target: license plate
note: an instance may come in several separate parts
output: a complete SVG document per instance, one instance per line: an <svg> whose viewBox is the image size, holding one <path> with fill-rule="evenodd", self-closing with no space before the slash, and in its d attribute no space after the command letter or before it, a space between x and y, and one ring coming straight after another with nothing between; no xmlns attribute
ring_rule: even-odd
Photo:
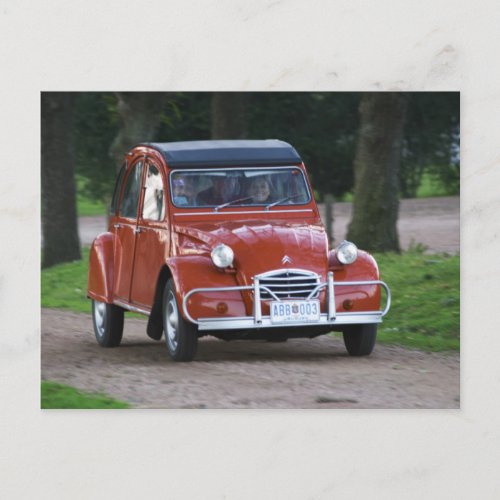
<svg viewBox="0 0 500 500"><path fill-rule="evenodd" d="M297 301L274 301L270 303L270 315L272 323L286 323L309 322L317 322L320 318L320 309L319 300L299 300Z"/></svg>

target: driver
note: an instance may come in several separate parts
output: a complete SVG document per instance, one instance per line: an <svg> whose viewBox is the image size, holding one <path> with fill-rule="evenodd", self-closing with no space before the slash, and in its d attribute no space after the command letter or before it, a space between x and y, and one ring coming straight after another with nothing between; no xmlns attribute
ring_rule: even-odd
<svg viewBox="0 0 500 500"><path fill-rule="evenodd" d="M197 195L196 199L197 205L220 205L236 199L239 193L239 181L237 176L230 174L223 176L212 176L212 186L206 190L202 191Z"/></svg>

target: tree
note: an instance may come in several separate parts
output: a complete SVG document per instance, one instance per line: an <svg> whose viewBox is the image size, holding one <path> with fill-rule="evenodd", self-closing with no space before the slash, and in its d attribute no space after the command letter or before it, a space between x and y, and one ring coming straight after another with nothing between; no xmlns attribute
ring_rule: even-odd
<svg viewBox="0 0 500 500"><path fill-rule="evenodd" d="M120 128L117 106L118 101L115 93L91 92L78 92L76 96L75 111L75 139L76 161L77 187L82 195L90 199L102 201L108 201L112 192L116 177L115 163L109 156L110 147Z"/></svg>
<svg viewBox="0 0 500 500"><path fill-rule="evenodd" d="M382 93L367 93L363 95L359 108L361 123L354 165L355 182L354 191L353 214L348 231L348 239L354 242L362 248L371 251L400 251L396 222L398 218L399 201L398 197L399 183L399 171L404 119L407 105L407 96L402 93L380 92Z"/></svg>
<svg viewBox="0 0 500 500"><path fill-rule="evenodd" d="M74 171L75 167L74 128L73 120L74 100L74 94L65 92L42 92L41 97L41 171L42 205L42 228L44 245L42 267L49 267L59 263L77 260L81 258L79 237L77 227L75 185Z"/></svg>
<svg viewBox="0 0 500 500"><path fill-rule="evenodd" d="M247 106L247 94L236 92L214 92L212 99L212 139L242 139L247 137L248 132L246 104Z"/></svg>
<svg viewBox="0 0 500 500"><path fill-rule="evenodd" d="M123 157L127 150L139 143L153 140L156 131L161 121L164 103L170 97L170 93L148 92L122 92L117 93L118 103L117 109L122 125L111 147L110 152L115 161L116 168L118 170L123 160Z"/></svg>

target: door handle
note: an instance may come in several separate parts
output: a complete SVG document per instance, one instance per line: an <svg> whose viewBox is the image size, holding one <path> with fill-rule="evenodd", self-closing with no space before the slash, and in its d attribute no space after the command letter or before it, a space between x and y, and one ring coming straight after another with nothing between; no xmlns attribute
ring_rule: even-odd
<svg viewBox="0 0 500 500"><path fill-rule="evenodd" d="M117 223L112 226L117 229L118 229L122 226L121 225Z"/></svg>
<svg viewBox="0 0 500 500"><path fill-rule="evenodd" d="M143 229L139 227L138 227L134 229L134 233L137 233L135 234L143 232Z"/></svg>

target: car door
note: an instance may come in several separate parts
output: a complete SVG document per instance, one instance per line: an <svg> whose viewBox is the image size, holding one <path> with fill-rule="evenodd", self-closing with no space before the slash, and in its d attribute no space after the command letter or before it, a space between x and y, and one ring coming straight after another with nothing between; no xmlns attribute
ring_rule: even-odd
<svg viewBox="0 0 500 500"><path fill-rule="evenodd" d="M117 214L114 218L110 229L115 234L114 243L114 292L117 299L126 302L130 302L130 291L133 273L133 269L137 229L137 217L141 199L143 177L144 171L144 160L142 159L131 166L125 177L123 192Z"/></svg>
<svg viewBox="0 0 500 500"><path fill-rule="evenodd" d="M131 289L131 301L138 306L150 308L153 302L158 276L167 256L169 255L170 237L167 224L166 204L166 178L160 165L148 157L145 169L143 196L139 212L136 239L136 245L134 261L134 274Z"/></svg>

